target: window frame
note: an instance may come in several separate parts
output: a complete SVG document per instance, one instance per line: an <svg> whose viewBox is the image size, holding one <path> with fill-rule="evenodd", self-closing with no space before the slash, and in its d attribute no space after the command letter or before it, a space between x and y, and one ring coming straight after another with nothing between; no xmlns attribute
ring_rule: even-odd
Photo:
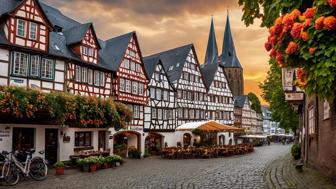
<svg viewBox="0 0 336 189"><path fill-rule="evenodd" d="M125 86L125 92L130 93L132 92L132 85L130 80L126 79L125 78L125 82L126 86L125 84L126 88Z"/></svg>
<svg viewBox="0 0 336 189"><path fill-rule="evenodd" d="M132 81L132 94L133 94L137 95L138 93L138 82L134 81Z"/></svg>
<svg viewBox="0 0 336 189"><path fill-rule="evenodd" d="M41 78L44 79L50 80L54 79L55 71L55 61L52 59L46 58L42 58L41 61ZM49 71L51 74L51 76L49 77L46 75L48 71L48 70L44 70L43 68L44 64L48 64L47 63L49 64L50 63ZM43 72L45 71L45 73Z"/></svg>
<svg viewBox="0 0 336 189"><path fill-rule="evenodd" d="M34 22L30 22L29 25L29 39L33 40L37 40L38 28L38 24ZM35 25L35 28L34 33L35 31L34 36L36 37L32 38L32 33L33 29L32 31L32 25Z"/></svg>
<svg viewBox="0 0 336 189"><path fill-rule="evenodd" d="M88 71L86 70L89 70L85 67L82 67L81 72L81 82L86 83L87 83L88 77Z"/></svg>
<svg viewBox="0 0 336 189"><path fill-rule="evenodd" d="M40 56L36 55L31 55L33 56L30 56L29 73L29 76L34 77L40 77L41 65L40 60ZM32 68L33 63L36 64L35 67L36 70L37 68L36 72L36 75L32 74L33 70L32 72L33 66ZM33 61L34 56L36 58L34 62Z"/></svg>
<svg viewBox="0 0 336 189"><path fill-rule="evenodd" d="M138 105L133 105L133 115L134 119L139 119L140 117L140 106Z"/></svg>
<svg viewBox="0 0 336 189"><path fill-rule="evenodd" d="M119 90L123 92L125 91L125 79L124 78L120 78L119 81Z"/></svg>
<svg viewBox="0 0 336 189"><path fill-rule="evenodd" d="M91 69L87 69L87 83L92 85L93 83L93 70Z"/></svg>
<svg viewBox="0 0 336 189"><path fill-rule="evenodd" d="M77 65L75 65L75 81L77 82L81 82L82 76L81 78L82 70L81 72L81 67Z"/></svg>
<svg viewBox="0 0 336 189"><path fill-rule="evenodd" d="M96 86L100 86L100 74L98 70L95 70L94 73L94 85Z"/></svg>
<svg viewBox="0 0 336 189"><path fill-rule="evenodd" d="M88 56L88 50L86 49L89 49L85 46L82 46L82 53L83 55Z"/></svg>
<svg viewBox="0 0 336 189"><path fill-rule="evenodd" d="M13 61L11 61L12 67L12 74L18 76L28 76L29 56L30 55L25 53L14 51L13 54ZM22 56L26 56L26 62L20 62L22 58ZM19 54L19 62L16 62L18 56ZM18 66L18 72L15 71ZM20 70L20 69L22 66L22 74Z"/></svg>
<svg viewBox="0 0 336 189"><path fill-rule="evenodd" d="M90 131L81 131L77 132L77 131L75 132L74 147L91 147L92 145L92 132ZM81 143L80 140L80 136L78 135L83 134L83 138L84 140L83 143L82 141L83 145L78 145ZM89 139L90 140L86 141L87 137L86 139L87 135L89 138ZM88 144L86 143L88 142Z"/></svg>
<svg viewBox="0 0 336 189"><path fill-rule="evenodd" d="M26 29L27 21L22 19L17 19L17 25L16 32L16 36L24 38L26 37ZM23 34L21 36L20 33L20 22L22 22L23 26L22 30Z"/></svg>

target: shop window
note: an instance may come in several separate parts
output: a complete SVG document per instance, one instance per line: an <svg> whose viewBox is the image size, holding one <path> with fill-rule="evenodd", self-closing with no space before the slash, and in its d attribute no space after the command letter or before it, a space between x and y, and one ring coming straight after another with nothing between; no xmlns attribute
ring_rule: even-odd
<svg viewBox="0 0 336 189"><path fill-rule="evenodd" d="M35 129L33 128L13 128L13 150L26 151L35 147Z"/></svg>

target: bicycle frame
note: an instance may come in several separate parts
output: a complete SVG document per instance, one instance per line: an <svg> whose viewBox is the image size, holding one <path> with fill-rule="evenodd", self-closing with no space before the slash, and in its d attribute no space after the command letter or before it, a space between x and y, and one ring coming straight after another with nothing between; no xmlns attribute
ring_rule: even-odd
<svg viewBox="0 0 336 189"><path fill-rule="evenodd" d="M28 177L30 168L31 160L32 158L30 154L28 154L26 159L25 166L23 166L23 165L20 161L19 162L13 154L10 154L10 158L14 163L26 177L27 175Z"/></svg>

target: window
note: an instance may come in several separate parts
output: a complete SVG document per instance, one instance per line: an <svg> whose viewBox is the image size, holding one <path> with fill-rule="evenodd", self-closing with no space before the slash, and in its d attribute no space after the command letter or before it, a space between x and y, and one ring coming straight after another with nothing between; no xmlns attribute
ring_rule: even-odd
<svg viewBox="0 0 336 189"><path fill-rule="evenodd" d="M162 109L158 109L157 112L157 117L158 119L162 119Z"/></svg>
<svg viewBox="0 0 336 189"><path fill-rule="evenodd" d="M163 93L163 99L164 101L168 101L168 91L164 90Z"/></svg>
<svg viewBox="0 0 336 189"><path fill-rule="evenodd" d="M87 47L83 46L82 47L82 53L83 55L87 55Z"/></svg>
<svg viewBox="0 0 336 189"><path fill-rule="evenodd" d="M194 110L192 108L189 113L190 118L193 119L194 119Z"/></svg>
<svg viewBox="0 0 336 189"><path fill-rule="evenodd" d="M132 61L130 63L131 68L129 68L133 71L136 71L136 63Z"/></svg>
<svg viewBox="0 0 336 189"><path fill-rule="evenodd" d="M179 90L177 92L177 98L182 98L182 92L183 91Z"/></svg>
<svg viewBox="0 0 336 189"><path fill-rule="evenodd" d="M151 113L152 119L157 119L157 109L156 108L152 108L152 115Z"/></svg>
<svg viewBox="0 0 336 189"><path fill-rule="evenodd" d="M137 89L138 91L138 83L134 81L132 83L132 94L137 94L138 93Z"/></svg>
<svg viewBox="0 0 336 189"><path fill-rule="evenodd" d="M141 65L140 64L136 64L136 72L141 72Z"/></svg>
<svg viewBox="0 0 336 189"><path fill-rule="evenodd" d="M198 114L200 114L199 110L195 110L195 118L198 119L199 119L200 115Z"/></svg>
<svg viewBox="0 0 336 189"><path fill-rule="evenodd" d="M139 86L138 93L139 95L143 95L144 93L144 84L140 83L139 82Z"/></svg>
<svg viewBox="0 0 336 189"><path fill-rule="evenodd" d="M50 59L43 58L42 60L41 67L41 77L47 79L53 79L54 69L54 61Z"/></svg>
<svg viewBox="0 0 336 189"><path fill-rule="evenodd" d="M30 71L30 76L33 76L38 77L40 72L40 67L39 56L33 55L35 56L31 56Z"/></svg>
<svg viewBox="0 0 336 189"><path fill-rule="evenodd" d="M140 118L140 106L136 105L134 105L133 108L133 114L134 118Z"/></svg>
<svg viewBox="0 0 336 189"><path fill-rule="evenodd" d="M91 132L75 132L75 147L90 146L91 146Z"/></svg>
<svg viewBox="0 0 336 189"><path fill-rule="evenodd" d="M29 34L29 38L35 40L37 39L37 24L33 22L30 22Z"/></svg>
<svg viewBox="0 0 336 189"><path fill-rule="evenodd" d="M82 82L85 82L86 84L87 80L87 68L82 68Z"/></svg>
<svg viewBox="0 0 336 189"><path fill-rule="evenodd" d="M89 84L92 84L93 82L93 78L92 77L93 71L90 69L88 69L87 80Z"/></svg>
<svg viewBox="0 0 336 189"><path fill-rule="evenodd" d="M99 75L99 71L94 71L94 85L99 86L100 85L99 81L100 77Z"/></svg>
<svg viewBox="0 0 336 189"><path fill-rule="evenodd" d="M163 116L163 120L167 120L167 114L168 110L164 109L162 110L163 112L162 111Z"/></svg>
<svg viewBox="0 0 336 189"><path fill-rule="evenodd" d="M157 100L161 100L162 98L161 93L161 89L156 89L156 98Z"/></svg>
<svg viewBox="0 0 336 189"><path fill-rule="evenodd" d="M81 70L80 66L76 66L76 70L75 79L78 83L79 82L81 81Z"/></svg>
<svg viewBox="0 0 336 189"><path fill-rule="evenodd" d="M18 19L17 22L17 36L24 37L25 37L26 25L26 21Z"/></svg>
<svg viewBox="0 0 336 189"><path fill-rule="evenodd" d="M315 109L313 108L311 108L308 113L308 134L314 134L315 132Z"/></svg>
<svg viewBox="0 0 336 189"><path fill-rule="evenodd" d="M124 68L129 69L129 60L128 59L124 59Z"/></svg>
<svg viewBox="0 0 336 189"><path fill-rule="evenodd" d="M187 120L188 116L188 109L184 109L184 118L186 118Z"/></svg>
<svg viewBox="0 0 336 189"><path fill-rule="evenodd" d="M126 80L126 92L131 93L131 81L130 80Z"/></svg>
<svg viewBox="0 0 336 189"><path fill-rule="evenodd" d="M100 86L105 86L105 73L103 72L99 72Z"/></svg>
<svg viewBox="0 0 336 189"><path fill-rule="evenodd" d="M194 100L197 101L199 100L198 96L198 92L195 92L194 95Z"/></svg>
<svg viewBox="0 0 336 189"><path fill-rule="evenodd" d="M183 91L183 99L186 99L187 97L187 92L185 91Z"/></svg>
<svg viewBox="0 0 336 189"><path fill-rule="evenodd" d="M155 99L155 92L156 94L155 88L150 88L150 97L151 99Z"/></svg>
<svg viewBox="0 0 336 189"><path fill-rule="evenodd" d="M159 82L163 81L161 79L161 75L159 73L155 73L154 76L155 76L155 80L158 82Z"/></svg>
<svg viewBox="0 0 336 189"><path fill-rule="evenodd" d="M134 51L130 50L129 51L129 56L133 57L134 59L136 55L136 53Z"/></svg>
<svg viewBox="0 0 336 189"><path fill-rule="evenodd" d="M14 61L13 70L13 74L24 76L27 76L28 62L28 54L21 53L17 52L15 52L14 55Z"/></svg>
<svg viewBox="0 0 336 189"><path fill-rule="evenodd" d="M173 117L173 110L168 110L167 113L167 119L172 119Z"/></svg>
<svg viewBox="0 0 336 189"><path fill-rule="evenodd" d="M125 91L125 80L122 78L120 78L120 91Z"/></svg>
<svg viewBox="0 0 336 189"><path fill-rule="evenodd" d="M90 57L94 57L94 49L93 48L89 48L89 55Z"/></svg>

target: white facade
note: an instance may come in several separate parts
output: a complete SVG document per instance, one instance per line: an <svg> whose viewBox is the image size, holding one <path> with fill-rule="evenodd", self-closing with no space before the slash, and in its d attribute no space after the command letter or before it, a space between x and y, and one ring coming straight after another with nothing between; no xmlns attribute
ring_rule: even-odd
<svg viewBox="0 0 336 189"><path fill-rule="evenodd" d="M209 88L209 90L207 94L208 98L207 107L207 115L208 119L217 121L224 124L233 125L234 123L234 106L233 97L226 78L223 68L220 66L218 66L214 79L212 83Z"/></svg>

